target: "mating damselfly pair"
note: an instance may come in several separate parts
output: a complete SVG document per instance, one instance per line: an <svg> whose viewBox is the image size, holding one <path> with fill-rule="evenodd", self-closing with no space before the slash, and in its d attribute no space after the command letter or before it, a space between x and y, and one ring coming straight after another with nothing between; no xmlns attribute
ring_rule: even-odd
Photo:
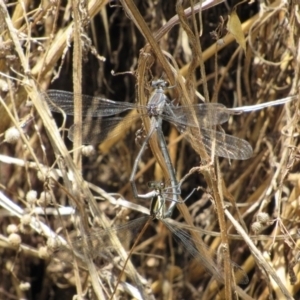
<svg viewBox="0 0 300 300"><path fill-rule="evenodd" d="M160 79L151 83L154 90L146 106L129 103L120 103L103 98L81 95L83 105L82 110L85 118L82 122L82 129L83 143L100 142L107 138L111 138L118 134L142 116L147 115L151 120L151 125L134 165L130 178L132 184L134 196L142 198L152 198L151 215L131 221L123 226L105 230L101 230L88 236L88 239L100 241L106 248L110 230L117 232L121 237L126 238L125 231L141 228L148 220L159 219L173 234L176 240L183 244L190 254L198 260L210 274L220 282L224 282L223 274L221 265L214 256L210 254L204 242L199 242L197 238L192 237L195 230L191 227L184 227L169 218L172 214L174 207L179 200L180 188L176 179L174 169L171 163L162 131L162 121L166 120L175 125L180 132L184 133L186 138L191 142L196 150L198 146L194 141L198 139L204 146L206 151L210 154L233 159L246 159L252 156L252 148L247 141L215 130L214 126L225 122L236 112L231 111L221 104L199 104L191 106L176 106L163 94L167 84ZM156 132L163 155L167 165L171 182L167 190L157 186L153 186L153 191L145 195L139 195L133 179L138 167L138 163L146 146L155 131ZM70 115L74 114L73 93L63 91L51 90L43 95L53 112L63 111ZM136 109L140 114L130 118L126 118L126 122L122 122L122 128L118 128L119 122L124 121L122 117L114 115ZM233 268L242 274L239 282L244 283L248 281L247 276L240 267L232 263ZM68 136L73 141L76 124L70 128ZM74 248L80 251L83 246L81 240L74 243ZM198 135L193 131L194 137L189 136L189 128L199 129ZM167 199L172 201L170 207L166 210L165 203ZM99 246L96 251L99 255Z"/></svg>

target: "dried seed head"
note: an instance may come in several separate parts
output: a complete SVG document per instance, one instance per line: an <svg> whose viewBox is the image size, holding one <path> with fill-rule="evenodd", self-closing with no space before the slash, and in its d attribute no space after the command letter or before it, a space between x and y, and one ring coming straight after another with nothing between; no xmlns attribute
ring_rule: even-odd
<svg viewBox="0 0 300 300"><path fill-rule="evenodd" d="M269 222L270 218L269 214L268 214L264 212L261 212L257 214L257 221L264 224L268 222Z"/></svg>
<svg viewBox="0 0 300 300"><path fill-rule="evenodd" d="M259 222L255 222L253 223L252 223L251 227L252 231L256 234L260 232L263 228L262 224Z"/></svg>
<svg viewBox="0 0 300 300"><path fill-rule="evenodd" d="M39 180L44 182L45 181L48 179L50 180L50 183L54 182L50 179L54 179L54 181L56 181L59 179L59 175L56 171L44 166L40 168L37 173L37 176Z"/></svg>
<svg viewBox="0 0 300 300"><path fill-rule="evenodd" d="M47 240L47 244L46 242L48 248L51 250L55 250L60 247L61 247L61 244L58 238L53 237L49 237Z"/></svg>
<svg viewBox="0 0 300 300"><path fill-rule="evenodd" d="M40 206L44 206L44 207L49 205L51 203L51 199L52 199L51 195L49 191L43 191L40 195L40 197L38 201L38 203Z"/></svg>
<svg viewBox="0 0 300 300"><path fill-rule="evenodd" d="M28 203L29 204L31 205L35 204L36 200L37 202L37 191L33 190L29 190L31 191L28 191L26 195L26 199Z"/></svg>
<svg viewBox="0 0 300 300"><path fill-rule="evenodd" d="M5 264L5 266L7 270L11 271L14 265L11 260L7 260Z"/></svg>
<svg viewBox="0 0 300 300"><path fill-rule="evenodd" d="M17 142L20 138L20 133L17 128L13 127L12 127L7 130L6 129L5 136L5 141L8 143L13 144Z"/></svg>
<svg viewBox="0 0 300 300"><path fill-rule="evenodd" d="M149 258L146 263L148 267L152 267L151 268L155 267L159 267L159 263L157 259L158 258Z"/></svg>
<svg viewBox="0 0 300 300"><path fill-rule="evenodd" d="M28 291L31 287L31 286L29 282L21 282L19 286L20 288L20 290L24 291Z"/></svg>
<svg viewBox="0 0 300 300"><path fill-rule="evenodd" d="M31 215L29 214L25 214L21 217L20 222L25 226L29 226L31 222Z"/></svg>
<svg viewBox="0 0 300 300"><path fill-rule="evenodd" d="M224 39L218 39L216 43L217 43L218 46L223 46L225 43Z"/></svg>
<svg viewBox="0 0 300 300"><path fill-rule="evenodd" d="M41 246L38 250L38 254L41 259L48 259L49 257L48 248L44 246Z"/></svg>
<svg viewBox="0 0 300 300"><path fill-rule="evenodd" d="M41 181L45 181L47 177L49 170L47 167L42 167L38 170L37 175L38 179Z"/></svg>
<svg viewBox="0 0 300 300"><path fill-rule="evenodd" d="M1 79L0 80L0 90L3 92L8 92L9 87L7 82L5 80Z"/></svg>
<svg viewBox="0 0 300 300"><path fill-rule="evenodd" d="M17 233L19 230L17 225L13 224L9 224L7 227L7 233L9 234L13 233Z"/></svg>
<svg viewBox="0 0 300 300"><path fill-rule="evenodd" d="M9 243L14 246L19 246L21 243L21 238L19 234L15 233L11 233L8 237Z"/></svg>
<svg viewBox="0 0 300 300"><path fill-rule="evenodd" d="M91 145L86 145L88 146L83 146L81 150L83 156L88 157L89 157L95 154L95 150L93 146Z"/></svg>

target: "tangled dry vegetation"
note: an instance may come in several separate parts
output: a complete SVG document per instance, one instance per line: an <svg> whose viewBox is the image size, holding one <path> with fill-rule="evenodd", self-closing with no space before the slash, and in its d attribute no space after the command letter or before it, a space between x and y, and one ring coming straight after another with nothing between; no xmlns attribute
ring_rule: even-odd
<svg viewBox="0 0 300 300"><path fill-rule="evenodd" d="M0 233L0 299L70 299L77 294L77 299L109 299L121 273L114 299L138 299L138 290L143 299L300 299L298 238L300 178L297 171L299 167L299 113L297 95L292 102L234 116L218 130L225 130L228 134L247 140L253 148L253 156L246 161L218 158L210 164L205 152L198 154L171 124L163 124L163 129L169 148L169 152L179 180L193 170L182 186L182 200L197 188L184 204L178 204L173 217L179 222L195 226L197 233L191 229L190 235L202 240L223 259L218 266L226 281L218 284L172 235L162 222L155 221L148 226L135 247L123 273L121 272L124 260L141 230L138 221L127 223L149 213L150 200L136 200L132 195L129 178L134 160L140 148L134 133L140 128L149 129L149 120L145 117L128 129L125 122L133 115L127 115L120 125L124 130L119 137L104 140L89 157L81 157L81 137L76 131L73 146L66 136L66 130L72 123L80 121L80 96L75 100L76 117L64 119L61 114L50 115L40 93L50 88L100 96L117 101L147 103L151 90L151 81L162 77L175 87L166 92L175 103L186 104L202 102L195 95L195 89L208 101L221 103L228 107L240 107L278 100L298 93L300 45L299 34L299 6L296 1L244 2L205 1L190 8L194 1L138 1L124 0L109 3L105 1L32 1L6 2L0 0L0 72L0 131L1 135L0 154ZM155 138L153 138L139 165L136 183L140 193L148 192L147 183L152 180L169 182L168 174ZM249 279L246 285L239 284L241 277L234 282L228 257L241 266ZM111 226L120 229L117 240L114 230L99 245L87 238ZM70 240L81 232L85 235L75 243L70 244ZM52 250L58 242L70 245Z"/></svg>

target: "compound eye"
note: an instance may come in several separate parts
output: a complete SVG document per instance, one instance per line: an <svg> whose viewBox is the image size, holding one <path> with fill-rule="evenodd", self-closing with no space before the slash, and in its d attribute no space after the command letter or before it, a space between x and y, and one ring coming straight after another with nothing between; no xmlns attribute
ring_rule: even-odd
<svg viewBox="0 0 300 300"><path fill-rule="evenodd" d="M152 81L151 86L153 87L157 87L159 84L159 80L155 80L157 81Z"/></svg>
<svg viewBox="0 0 300 300"><path fill-rule="evenodd" d="M151 188L155 187L155 182L151 181L149 182L148 183L148 187Z"/></svg>
<svg viewBox="0 0 300 300"><path fill-rule="evenodd" d="M162 81L160 85L163 87L167 87L168 85L169 84L165 81Z"/></svg>
<svg viewBox="0 0 300 300"><path fill-rule="evenodd" d="M168 86L168 83L162 79L157 79L159 80L152 81L151 86L154 88L164 87Z"/></svg>

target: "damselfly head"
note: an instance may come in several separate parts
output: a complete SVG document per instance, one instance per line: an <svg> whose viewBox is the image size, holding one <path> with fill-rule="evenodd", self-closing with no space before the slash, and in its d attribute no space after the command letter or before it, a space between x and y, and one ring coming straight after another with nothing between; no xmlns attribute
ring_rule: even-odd
<svg viewBox="0 0 300 300"><path fill-rule="evenodd" d="M164 182L156 181L152 181L148 182L148 187L152 189L159 190L161 190L165 188L165 184Z"/></svg>
<svg viewBox="0 0 300 300"><path fill-rule="evenodd" d="M151 85L152 87L157 89L158 88L162 88L167 87L168 83L162 79L157 79L159 80L152 81Z"/></svg>

